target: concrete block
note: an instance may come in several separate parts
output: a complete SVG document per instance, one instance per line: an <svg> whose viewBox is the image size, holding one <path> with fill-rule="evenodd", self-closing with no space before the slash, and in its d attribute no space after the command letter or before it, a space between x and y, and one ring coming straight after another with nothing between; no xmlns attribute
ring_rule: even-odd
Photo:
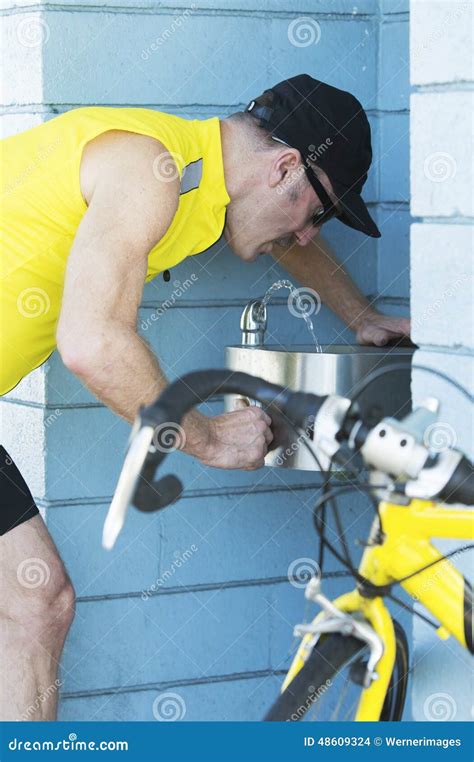
<svg viewBox="0 0 474 762"><path fill-rule="evenodd" d="M1 100L4 106L37 103L42 102L44 89L43 68L43 53L50 40L51 31L45 13L32 9L3 16L0 33L4 50L8 50L8 55L3 57L2 86Z"/></svg>
<svg viewBox="0 0 474 762"><path fill-rule="evenodd" d="M265 74L268 45L268 23L260 17L242 17L196 14L188 7L174 14L69 12L45 12L45 17L57 44L49 50L44 60L45 100L49 102L119 104L163 104L212 103L217 104L246 103L266 86ZM245 56L241 55L241 39L246 39ZM90 43L94 39L94 55L91 56ZM70 50L76 51L71 58Z"/></svg>
<svg viewBox="0 0 474 762"><path fill-rule="evenodd" d="M434 83L452 83L473 81L472 61L473 9L472 4L461 0L411 0L410 15L410 40L411 82L416 85L426 85Z"/></svg>
<svg viewBox="0 0 474 762"><path fill-rule="evenodd" d="M472 140L470 120L465 117L474 110L474 93L467 91L458 92L419 93L412 96L411 105L412 110L411 127L411 192L412 202L411 211L414 216L441 217L474 216L474 195L472 191L473 166L472 161Z"/></svg>
<svg viewBox="0 0 474 762"><path fill-rule="evenodd" d="M380 27L379 50L378 89L377 105L379 109L390 111L397 111L408 108L409 102L409 27L408 18L401 21L382 21Z"/></svg>
<svg viewBox="0 0 474 762"><path fill-rule="evenodd" d="M270 86L283 79L304 72L330 84L351 92L360 100L364 108L373 109L376 105L376 59L377 41L375 20L363 19L351 16L346 20L324 19L311 21L296 19L284 19L276 18L271 21ZM344 53L340 54L343 39Z"/></svg>
<svg viewBox="0 0 474 762"><path fill-rule="evenodd" d="M381 149L380 136L380 120L375 114L369 114L368 118L371 130L371 138L373 154L373 161L368 173L368 177L363 189L362 195L365 201L369 203L376 203L381 200L380 189L380 174L377 168Z"/></svg>
<svg viewBox="0 0 474 762"><path fill-rule="evenodd" d="M143 601L140 597L103 600L78 604L78 613L67 641L61 671L65 691L84 691L103 687L135 685L144 683L208 678L214 676L265 669L269 667L271 585L228 589L222 588L183 594L161 595Z"/></svg>
<svg viewBox="0 0 474 762"><path fill-rule="evenodd" d="M43 118L41 114L35 113L9 113L7 112L0 117L0 138L2 139L22 132L40 124L43 122Z"/></svg>
<svg viewBox="0 0 474 762"><path fill-rule="evenodd" d="M261 720L279 692L280 679L271 675L261 675L240 680L233 678L228 680L191 685L165 686L152 689L129 692L113 693L96 696L67 697L60 702L59 713L59 721L91 720L96 721L155 721L163 715L164 702L169 701L168 708L176 711L175 719L198 722L229 721L257 721Z"/></svg>
<svg viewBox="0 0 474 762"><path fill-rule="evenodd" d="M383 14L397 14L408 13L410 9L410 0L379 0L379 7Z"/></svg>
<svg viewBox="0 0 474 762"><path fill-rule="evenodd" d="M474 348L473 310L472 301L472 229L466 225L414 224L411 228L411 258L413 339L418 344L425 344L456 348Z"/></svg>
<svg viewBox="0 0 474 762"><path fill-rule="evenodd" d="M266 11L270 16L273 12L306 13L314 15L321 13L331 13L346 14L352 16L377 13L379 0L358 0L357 7L352 0L319 0L316 9L313 0L233 0L231 9L227 9L224 2L219 7L214 0L197 0L193 3L177 2L174 7L179 9L194 6L197 12L204 10L217 11L222 14L240 11L242 15L250 14L255 11ZM156 13L161 10L156 6L156 0L104 0L101 7L148 9ZM5 0L4 4L6 8L13 8L40 4L46 6L56 4L54 0L46 0L42 2L27 0ZM404 8L409 0L382 0L382 2ZM78 4L77 0L63 0L62 5L72 9L77 8ZM95 0L81 0L80 6L86 7L95 6Z"/></svg>
<svg viewBox="0 0 474 762"><path fill-rule="evenodd" d="M379 118L380 145L379 154L374 160L377 164L376 170L379 174L380 180L380 198L381 202L390 201L399 203L403 201L409 202L410 187L409 172L410 161L409 156L409 116L406 112L402 114L385 114Z"/></svg>
<svg viewBox="0 0 474 762"><path fill-rule="evenodd" d="M285 492L281 483L280 488L264 493L227 494L213 497L191 498L183 500L162 517L161 562L157 590L172 586L228 580L287 576L289 564L296 558L306 555L314 549L316 537L312 523L312 507L321 490L311 489Z"/></svg>
<svg viewBox="0 0 474 762"><path fill-rule="evenodd" d="M314 551L316 536L313 528L311 508L321 491L316 487L283 491L284 483L277 480L265 493L249 490L242 493L184 498L163 514L145 514L131 508L124 528L113 551L107 552L101 548L102 528L109 503L55 505L46 509L46 522L67 568L79 597L138 592L146 597L170 588L227 581L286 576L291 562Z"/></svg>
<svg viewBox="0 0 474 762"><path fill-rule="evenodd" d="M0 442L5 448L21 472L34 498L43 498L45 494L46 471L44 458L45 454L46 440L44 420L44 410L40 407L31 407L16 403L8 403L2 402L0 406Z"/></svg>
<svg viewBox="0 0 474 762"><path fill-rule="evenodd" d="M412 380L412 392L415 405L428 396L437 398L441 403L438 422L434 427L429 436L436 447L454 447L464 452L469 458L474 459L474 419L472 407L472 403L446 381L424 371L414 369ZM474 374L474 359L472 355L464 355L456 353L429 351L420 350L415 353L413 362L417 365L425 365L443 373L454 379L472 393Z"/></svg>
<svg viewBox="0 0 474 762"><path fill-rule="evenodd" d="M472 722L472 698L468 676L471 672L472 658L455 640L439 641L433 629L419 619L414 619L413 659L416 666L412 683L412 695L413 717L414 721L445 721Z"/></svg>
<svg viewBox="0 0 474 762"><path fill-rule="evenodd" d="M36 369L23 379L20 382L17 386L4 396L3 399L40 404L46 404L46 392L47 386L46 377L47 365L46 363Z"/></svg>
<svg viewBox="0 0 474 762"><path fill-rule="evenodd" d="M144 514L136 510L130 510L125 526L113 552L104 551L101 544L102 531L106 513L110 503L66 504L47 508L45 518L49 530L56 544L73 583L78 597L135 592L148 589L158 577L161 551L160 514Z"/></svg>
<svg viewBox="0 0 474 762"><path fill-rule="evenodd" d="M410 215L407 205L379 205L376 222L383 236L378 242L378 287L377 291L378 297L406 297L409 292L410 266L409 232L410 226Z"/></svg>
<svg viewBox="0 0 474 762"><path fill-rule="evenodd" d="M409 306L408 299L404 298L383 297L384 296L375 299L373 303L376 309L377 309L384 314L400 317L409 317L410 310Z"/></svg>

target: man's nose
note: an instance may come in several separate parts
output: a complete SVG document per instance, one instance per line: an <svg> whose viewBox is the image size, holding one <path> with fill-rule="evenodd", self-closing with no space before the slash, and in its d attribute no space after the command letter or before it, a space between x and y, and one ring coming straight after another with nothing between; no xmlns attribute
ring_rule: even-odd
<svg viewBox="0 0 474 762"><path fill-rule="evenodd" d="M309 225L303 229L294 233L299 245L304 246L311 242L314 238L319 232L321 226L315 226Z"/></svg>

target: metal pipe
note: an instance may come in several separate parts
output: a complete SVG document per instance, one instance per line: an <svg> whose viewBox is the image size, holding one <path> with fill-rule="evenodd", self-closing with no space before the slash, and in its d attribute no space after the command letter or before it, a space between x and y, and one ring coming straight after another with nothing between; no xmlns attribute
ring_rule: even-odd
<svg viewBox="0 0 474 762"><path fill-rule="evenodd" d="M262 306L262 301L258 299L250 301L245 307L241 316L240 327L242 332L241 341L242 346L263 346L265 332L267 325L267 315L266 306Z"/></svg>

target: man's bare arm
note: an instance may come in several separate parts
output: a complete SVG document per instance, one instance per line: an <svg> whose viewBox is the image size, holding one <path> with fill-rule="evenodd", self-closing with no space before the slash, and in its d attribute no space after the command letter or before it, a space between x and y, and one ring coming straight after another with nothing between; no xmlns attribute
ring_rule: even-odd
<svg viewBox="0 0 474 762"><path fill-rule="evenodd" d="M113 161L105 162L100 171L69 256L60 317L57 330L57 344L64 363L106 405L125 419L132 421L141 405L152 402L168 383L155 356L136 331L137 317L147 270L148 253L165 233L171 223L178 204L179 181L161 180L153 175L153 162L166 149L151 138L132 140L124 136L123 150L115 150ZM184 423L186 438L185 450L212 465L229 468L253 468L261 465L270 437L268 416L252 411L238 412L209 419L196 412L189 413ZM228 430L233 427L238 438L228 442ZM243 443L239 450L239 435Z"/></svg>
<svg viewBox="0 0 474 762"><path fill-rule="evenodd" d="M137 316L147 270L148 253L167 230L176 209L178 191L175 182L166 187L153 176L153 159L164 150L157 141L137 146L137 150L128 144L128 155L103 167L91 197L88 209L80 224L68 259L61 313L57 331L58 348L67 367L80 377L91 390L114 411L128 420L133 420L140 404L151 401L165 384L164 378L152 353L136 333Z"/></svg>
<svg viewBox="0 0 474 762"><path fill-rule="evenodd" d="M311 243L305 246L295 244L290 247L274 247L273 257L301 284L317 291L323 303L339 316L350 329L356 333L357 339L360 343L382 345L399 336L408 336L410 331L409 319L384 316L377 312L359 290L341 265L336 260L327 243L320 236Z"/></svg>

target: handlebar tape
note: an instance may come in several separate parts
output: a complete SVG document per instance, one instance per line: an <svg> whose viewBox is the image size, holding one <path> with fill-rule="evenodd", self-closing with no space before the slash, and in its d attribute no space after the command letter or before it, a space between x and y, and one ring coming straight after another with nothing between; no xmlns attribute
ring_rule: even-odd
<svg viewBox="0 0 474 762"><path fill-rule="evenodd" d="M271 414L278 414L295 426L304 427L310 418L316 414L326 398L308 393L294 392L283 387L245 373L222 370L207 370L189 373L170 384L162 393L153 404L141 410L141 419L143 424L155 426L165 423L179 424L187 412L210 397L219 394L241 394L261 402ZM161 509L178 499L182 491L182 484L175 476L169 475L153 482L155 470L168 453L157 450L148 456L141 474L133 499L133 504L141 511L152 511Z"/></svg>
<svg viewBox="0 0 474 762"><path fill-rule="evenodd" d="M461 503L465 505L474 505L474 468L468 459L463 455L452 475L438 496L448 504L455 503Z"/></svg>
<svg viewBox="0 0 474 762"><path fill-rule="evenodd" d="M141 477L132 502L141 512L150 512L162 509L179 499L182 493L182 482L175 476L170 474L163 477L156 482L148 483Z"/></svg>
<svg viewBox="0 0 474 762"><path fill-rule="evenodd" d="M142 418L156 425L156 415L160 416L158 422L163 422L163 414L169 415L166 420L178 423L189 410L212 396L220 394L241 394L257 400L268 407L270 412L279 413L288 419L296 426L304 426L309 416L320 408L327 396L321 397L310 393L294 392L283 387L245 373L225 370L207 370L188 373L175 381L166 388L154 404L143 410Z"/></svg>

